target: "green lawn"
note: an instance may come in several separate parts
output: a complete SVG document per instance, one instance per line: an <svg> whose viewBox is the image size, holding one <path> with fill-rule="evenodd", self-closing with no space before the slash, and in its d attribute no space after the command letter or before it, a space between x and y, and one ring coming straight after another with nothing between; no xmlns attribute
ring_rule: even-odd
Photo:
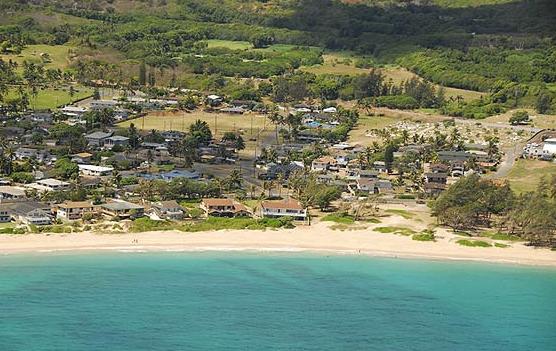
<svg viewBox="0 0 556 351"><path fill-rule="evenodd" d="M63 45L56 46L48 45L29 45L18 55L11 54L7 55L0 55L3 60L11 60L16 62L21 66L25 60L34 63L45 63L45 68L60 69L65 69L69 64L69 53L72 48L71 46ZM41 57L42 53L48 54L49 60L45 62Z"/></svg>
<svg viewBox="0 0 556 351"><path fill-rule="evenodd" d="M83 87L77 87L75 90L75 94L72 98L69 92L69 88L47 88L39 91L36 98L31 95L31 91L28 91L30 102L30 106L35 109L53 109L63 105L71 104L73 102L87 97L92 95L93 91L92 89ZM13 89L7 93L7 101L17 98L17 90Z"/></svg>
<svg viewBox="0 0 556 351"><path fill-rule="evenodd" d="M556 174L556 163L536 160L526 160L520 159L515 164L508 175L507 179L509 180L511 188L516 192L519 193L534 191L540 182L542 177L549 177Z"/></svg>
<svg viewBox="0 0 556 351"><path fill-rule="evenodd" d="M253 48L252 44L246 41L236 41L224 40L213 39L205 41L207 42L209 48L221 47L230 49L235 50L245 50Z"/></svg>

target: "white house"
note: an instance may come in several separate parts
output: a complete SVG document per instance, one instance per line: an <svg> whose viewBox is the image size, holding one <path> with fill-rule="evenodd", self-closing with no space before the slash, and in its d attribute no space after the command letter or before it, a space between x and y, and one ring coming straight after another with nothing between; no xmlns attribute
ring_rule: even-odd
<svg viewBox="0 0 556 351"><path fill-rule="evenodd" d="M264 217L276 218L279 217L289 217L298 220L305 220L307 217L307 209L302 206L300 202L292 199L287 200L268 200L261 203L259 216Z"/></svg>
<svg viewBox="0 0 556 351"><path fill-rule="evenodd" d="M543 153L548 153L554 155L556 155L556 138L552 138L544 140Z"/></svg>
<svg viewBox="0 0 556 351"><path fill-rule="evenodd" d="M83 164L79 164L78 166L81 174L87 176L107 176L111 175L114 169L113 167L107 167L92 165Z"/></svg>
<svg viewBox="0 0 556 351"><path fill-rule="evenodd" d="M37 182L27 185L27 187L43 192L52 191L58 191L65 190L69 189L70 185L70 183L51 178L47 179L38 180Z"/></svg>

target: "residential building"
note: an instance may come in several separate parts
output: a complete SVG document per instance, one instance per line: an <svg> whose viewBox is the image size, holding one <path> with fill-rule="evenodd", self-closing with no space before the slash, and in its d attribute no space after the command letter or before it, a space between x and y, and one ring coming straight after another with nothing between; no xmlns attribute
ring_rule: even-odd
<svg viewBox="0 0 556 351"><path fill-rule="evenodd" d="M330 156L324 156L313 161L311 167L312 171L317 172L325 172L328 170L332 170L335 168L336 164L337 163L335 158Z"/></svg>
<svg viewBox="0 0 556 351"><path fill-rule="evenodd" d="M87 176L96 176L94 177L107 176L111 175L115 168L111 167L106 167L93 165L83 164L79 164L78 166L81 174Z"/></svg>
<svg viewBox="0 0 556 351"><path fill-rule="evenodd" d="M449 176L445 173L426 173L425 175L425 179L426 183L433 183L446 184L447 182L447 176Z"/></svg>
<svg viewBox="0 0 556 351"><path fill-rule="evenodd" d="M104 143L104 147L110 149L114 148L116 146L125 147L130 144L129 143L129 139L128 137L120 136L116 135L116 136L107 137Z"/></svg>
<svg viewBox="0 0 556 351"><path fill-rule="evenodd" d="M162 219L179 220L183 219L185 215L184 209L174 200L164 201L156 202L152 204L152 208L154 212L158 217Z"/></svg>
<svg viewBox="0 0 556 351"><path fill-rule="evenodd" d="M203 199L201 203L200 208L204 210L206 216L229 217L246 216L250 216L251 214L245 206L231 199L223 198L217 199Z"/></svg>
<svg viewBox="0 0 556 351"><path fill-rule="evenodd" d="M94 147L103 147L106 140L107 139L113 135L113 133L111 132L106 132L98 131L85 135L85 139L87 140L89 146Z"/></svg>
<svg viewBox="0 0 556 351"><path fill-rule="evenodd" d="M550 138L545 140L544 141L543 152L547 154L549 154L556 155L556 138Z"/></svg>
<svg viewBox="0 0 556 351"><path fill-rule="evenodd" d="M11 186L0 186L0 202L4 200L14 200L25 199L26 197L25 189L23 188Z"/></svg>
<svg viewBox="0 0 556 351"><path fill-rule="evenodd" d="M82 219L82 218L85 213L94 213L94 207L91 203L84 201L77 202L69 201L66 202L61 204L57 206L57 211L56 216L58 218L70 221Z"/></svg>
<svg viewBox="0 0 556 351"><path fill-rule="evenodd" d="M112 217L116 217L120 219L133 219L143 217L145 210L143 206L133 203L122 200L117 199L113 199L108 202L104 204L100 205L103 214Z"/></svg>
<svg viewBox="0 0 556 351"><path fill-rule="evenodd" d="M42 192L53 191L57 191L68 190L70 186L70 183L51 178L46 179L38 180L34 183L27 185L27 187L35 189Z"/></svg>
<svg viewBox="0 0 556 351"><path fill-rule="evenodd" d="M52 223L52 213L49 205L44 203L33 201L19 201L0 204L0 221L10 222L11 221L18 221L25 224L32 225L48 225Z"/></svg>
<svg viewBox="0 0 556 351"><path fill-rule="evenodd" d="M268 200L261 203L259 215L262 217L268 217L273 218L286 217L291 218L297 220L305 220L307 217L307 210L303 207L299 201L291 199L286 200Z"/></svg>

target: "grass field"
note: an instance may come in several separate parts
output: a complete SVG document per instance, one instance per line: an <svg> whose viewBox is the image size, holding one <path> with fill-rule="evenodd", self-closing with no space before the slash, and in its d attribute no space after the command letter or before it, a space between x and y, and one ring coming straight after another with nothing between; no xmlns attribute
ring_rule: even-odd
<svg viewBox="0 0 556 351"><path fill-rule="evenodd" d="M18 55L0 55L1 58L6 61L11 60L18 63L21 66L25 60L34 63L42 63L43 61L40 55L44 53L49 55L50 59L50 62L45 63L45 68L58 69L65 69L69 64L69 52L72 47L65 45L56 46L48 45L29 45Z"/></svg>
<svg viewBox="0 0 556 351"><path fill-rule="evenodd" d="M252 44L246 41L236 41L224 40L212 39L206 41L208 45L208 48L222 47L234 50L245 50L253 48Z"/></svg>
<svg viewBox="0 0 556 351"><path fill-rule="evenodd" d="M362 115L359 119L357 126L350 132L349 137L350 142L357 143L365 145L371 143L374 139L370 137L366 136L370 130L377 129L382 129L392 124L396 123L399 119L389 116L372 116Z"/></svg>
<svg viewBox="0 0 556 351"><path fill-rule="evenodd" d="M266 117L254 114L236 115L210 113L202 111L195 111L191 113L179 112L154 112L149 114L143 118L122 122L118 126L127 128L132 122L138 129L149 130L155 129L160 130L172 130L187 131L189 126L199 119L208 123L213 133L217 137L221 137L225 132L234 131L242 132L246 140L252 136L256 136L263 130L269 132L274 131L274 127Z"/></svg>
<svg viewBox="0 0 556 351"><path fill-rule="evenodd" d="M542 177L549 177L556 174L556 164L550 162L535 160L525 160L519 159L510 172L507 178L509 180L511 188L518 193L521 193L535 190Z"/></svg>
<svg viewBox="0 0 556 351"><path fill-rule="evenodd" d="M53 109L63 105L71 104L72 102L91 96L93 92L93 89L82 87L76 87L74 97L70 96L69 88L48 88L40 90L36 98L31 95L31 91L26 91L29 95L30 105L32 108L41 110L48 109ZM17 97L17 90L13 89L7 93L7 101L8 101Z"/></svg>

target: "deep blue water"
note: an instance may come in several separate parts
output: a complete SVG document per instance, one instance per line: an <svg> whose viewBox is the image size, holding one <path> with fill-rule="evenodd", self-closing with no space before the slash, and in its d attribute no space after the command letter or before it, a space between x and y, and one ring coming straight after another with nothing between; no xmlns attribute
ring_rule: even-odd
<svg viewBox="0 0 556 351"><path fill-rule="evenodd" d="M71 350L331 350L556 350L556 270L468 263L452 263L374 258L268 254L173 253L8 256L0 257L0 351Z"/></svg>

